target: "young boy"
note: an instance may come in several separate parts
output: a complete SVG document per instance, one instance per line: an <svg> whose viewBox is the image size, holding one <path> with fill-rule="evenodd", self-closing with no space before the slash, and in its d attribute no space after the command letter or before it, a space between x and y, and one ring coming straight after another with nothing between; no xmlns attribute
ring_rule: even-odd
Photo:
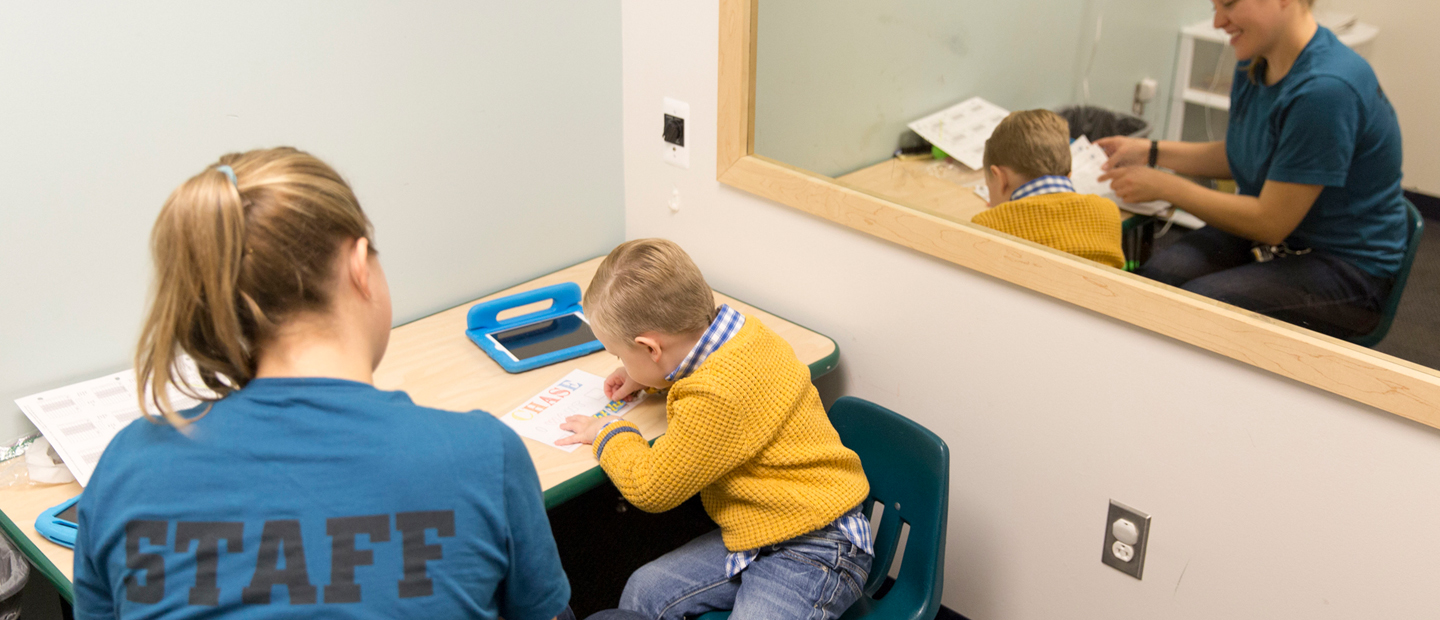
<svg viewBox="0 0 1440 620"><path fill-rule="evenodd" d="M984 156L985 176L992 208L971 218L974 223L1007 233L1078 256L1118 268L1125 264L1121 243L1121 223L1118 207L1111 201L1095 195L1076 193L1069 177L1071 166L1068 123L1055 113L1041 109L1011 113L999 124L986 143Z"/></svg>
<svg viewBox="0 0 1440 620"><path fill-rule="evenodd" d="M642 567L629 578L619 606L651 618L678 619L712 610L734 609L732 618L837 618L859 597L873 557L869 526L859 507L870 491L857 454L842 445L821 404L807 367L799 362L789 344L757 320L723 305L716 309L712 291L691 259L672 241L645 238L620 245L600 265L583 299L587 317L604 347L624 363L605 381L606 396L623 399L644 388L667 388L668 432L650 447L633 424L618 418L570 417L562 427L576 434L558 443L589 443L605 471L628 501L646 512L666 512L699 492L708 515L721 527Z"/></svg>

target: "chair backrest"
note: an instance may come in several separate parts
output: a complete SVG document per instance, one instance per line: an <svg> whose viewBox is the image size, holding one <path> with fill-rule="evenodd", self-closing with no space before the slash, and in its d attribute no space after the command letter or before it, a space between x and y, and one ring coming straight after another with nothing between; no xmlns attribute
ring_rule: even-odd
<svg viewBox="0 0 1440 620"><path fill-rule="evenodd" d="M1410 271L1415 259L1424 228L1424 218L1417 208L1407 199L1403 199L1406 206L1409 233L1406 250L1399 270L1395 278L1390 292L1382 309L1380 321L1370 333L1352 338L1349 341L1362 346L1371 347L1381 342L1388 333L1400 303Z"/></svg>
<svg viewBox="0 0 1440 620"><path fill-rule="evenodd" d="M828 414L843 443L859 455L871 487L870 498L866 503L866 515L871 515L874 502L884 505L874 538L875 558L862 597L843 618L867 617L933 619L939 609L942 590L949 484L949 456L947 444L931 431L898 414L873 403L853 397L842 397L836 401ZM871 598L887 578L898 544L903 522L911 526L898 576L889 591L879 600Z"/></svg>

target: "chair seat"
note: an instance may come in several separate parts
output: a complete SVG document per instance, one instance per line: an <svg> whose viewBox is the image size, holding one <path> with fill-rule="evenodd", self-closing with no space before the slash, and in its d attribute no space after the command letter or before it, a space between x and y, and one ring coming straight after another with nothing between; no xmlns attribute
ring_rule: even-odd
<svg viewBox="0 0 1440 620"><path fill-rule="evenodd" d="M948 501L949 453L943 440L918 424L876 404L853 397L841 397L828 413L843 443L859 455L871 488L863 509L868 518L877 507L882 511L874 535L875 559L862 596L841 616L842 620L879 619L910 620L933 620L940 608ZM904 559L893 585L881 599L872 598L884 583L898 546L903 523L911 526ZM730 617L730 611L714 611L699 616L699 620L722 620Z"/></svg>

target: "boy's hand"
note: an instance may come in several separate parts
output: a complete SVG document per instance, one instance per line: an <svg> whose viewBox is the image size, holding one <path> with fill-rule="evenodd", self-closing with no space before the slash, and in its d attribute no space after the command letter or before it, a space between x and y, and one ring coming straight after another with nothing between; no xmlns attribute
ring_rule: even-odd
<svg viewBox="0 0 1440 620"><path fill-rule="evenodd" d="M620 400L629 401L637 391L644 388L645 386L631 379L623 366L614 371L604 382L604 392L607 398L614 400Z"/></svg>
<svg viewBox="0 0 1440 620"><path fill-rule="evenodd" d="M574 435L556 440L555 445L560 446L575 444L592 444L598 432L605 424L622 418L615 416L597 417L584 415L569 416L559 427L563 430L571 431Z"/></svg>

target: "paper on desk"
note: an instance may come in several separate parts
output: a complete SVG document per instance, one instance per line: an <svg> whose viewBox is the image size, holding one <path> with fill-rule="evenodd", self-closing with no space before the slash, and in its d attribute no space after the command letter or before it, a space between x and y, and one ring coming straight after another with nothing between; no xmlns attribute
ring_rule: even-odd
<svg viewBox="0 0 1440 620"><path fill-rule="evenodd" d="M911 123L907 126L935 146L973 170L980 170L983 166L984 145L998 124L1008 115L1008 111L980 97L974 97Z"/></svg>
<svg viewBox="0 0 1440 620"><path fill-rule="evenodd" d="M138 402L134 369L17 399L15 403L48 441L81 486L87 485L102 452L117 432L141 415ZM203 390L194 362L187 356L177 361L181 371L191 384ZM178 411L199 405L198 401L183 395L171 388L170 401Z"/></svg>
<svg viewBox="0 0 1440 620"><path fill-rule="evenodd" d="M1102 182L1098 179L1103 173L1102 166L1109 159L1101 147L1090 142L1083 134L1071 144L1072 163L1070 176L1077 193L1098 195L1114 202L1123 210L1143 215L1157 215L1172 206L1166 201L1156 201L1141 203L1128 203L1119 199L1107 181Z"/></svg>
<svg viewBox="0 0 1440 620"><path fill-rule="evenodd" d="M604 378L576 369L500 419L523 437L533 439L551 447L571 453L583 444L556 446L554 442L573 433L558 428L569 415L595 415L605 409L605 415L624 416L643 400L645 393L640 391L630 403L615 404L604 395Z"/></svg>

